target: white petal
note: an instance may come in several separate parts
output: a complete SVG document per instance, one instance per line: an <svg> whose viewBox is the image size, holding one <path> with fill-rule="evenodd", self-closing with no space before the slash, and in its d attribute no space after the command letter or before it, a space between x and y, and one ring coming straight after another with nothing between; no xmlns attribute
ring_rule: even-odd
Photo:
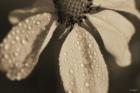
<svg viewBox="0 0 140 93"><path fill-rule="evenodd" d="M28 8L15 10L10 13L9 19L12 24L16 24L21 21L27 18L28 17L29 17L36 14L45 12L49 13L53 13L54 15L55 8L53 3L52 0L39 0L35 1L35 3L31 6L30 7L32 8Z"/></svg>
<svg viewBox="0 0 140 93"><path fill-rule="evenodd" d="M56 23L54 20L54 19L51 14L45 13L41 14L39 14L35 16L28 18L12 28L12 29L3 41L1 45L0 46L0 65L3 70L7 73L7 77L12 80L18 80L23 79L29 75L35 66L38 60L40 54L49 41L55 28L56 28Z"/></svg>
<svg viewBox="0 0 140 93"><path fill-rule="evenodd" d="M134 6L135 1L134 0L93 0L93 3L97 5L101 5L101 6L108 7L108 8L117 8L117 6L123 5L122 4L126 4L126 3L129 3ZM118 7L118 8L120 8Z"/></svg>
<svg viewBox="0 0 140 93"><path fill-rule="evenodd" d="M136 16L140 18L140 14L138 12L136 8L135 0L93 0L93 2L96 6L97 5L111 9L119 10L128 12L136 15Z"/></svg>
<svg viewBox="0 0 140 93"><path fill-rule="evenodd" d="M110 53L116 58L117 63L121 66L125 66L130 64L131 62L131 57L128 45L131 38L135 30L133 26L127 19L120 15L115 12L106 10L107 11L104 11L94 15L87 15L92 24L97 28L104 42L105 46Z"/></svg>
<svg viewBox="0 0 140 93"><path fill-rule="evenodd" d="M60 68L60 72L65 90L68 93L107 93L108 89L108 73L107 68L101 53L97 44L95 40L90 33L86 32L85 29L82 28L76 25L72 31L68 36L62 47L60 54L59 61Z"/></svg>
<svg viewBox="0 0 140 93"><path fill-rule="evenodd" d="M27 18L28 17L29 17L35 14L38 10L37 8L32 8L28 9L21 9L15 10L10 13L9 20L12 24L16 24L21 21Z"/></svg>

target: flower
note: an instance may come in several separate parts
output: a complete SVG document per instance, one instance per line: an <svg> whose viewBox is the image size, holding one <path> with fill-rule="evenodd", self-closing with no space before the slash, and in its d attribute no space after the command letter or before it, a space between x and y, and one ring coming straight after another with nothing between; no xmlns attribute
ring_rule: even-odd
<svg viewBox="0 0 140 93"><path fill-rule="evenodd" d="M107 67L105 63L104 58L100 50L103 46L99 46L97 41L102 39L105 47L109 53L113 55L116 60L117 64L121 66L125 66L130 65L131 61L131 55L129 49L128 44L135 30L135 29L132 23L119 12L125 12L130 13L139 17L139 13L136 11L133 0L105 0L107 1L99 0L63 0L56 1L54 0L37 0L32 9L21 10L15 11L11 14L10 19L13 24L16 24L9 33L3 41L0 46L0 63L1 69L6 73L8 78L12 80L20 80L26 78L30 74L37 63L40 55L45 47L50 43L53 37L58 41L54 41L54 48L56 43L62 41L62 45L59 56L59 61L60 73L64 88L66 92L71 93L107 93L108 89L108 74ZM100 7L97 6L100 5Z"/></svg>

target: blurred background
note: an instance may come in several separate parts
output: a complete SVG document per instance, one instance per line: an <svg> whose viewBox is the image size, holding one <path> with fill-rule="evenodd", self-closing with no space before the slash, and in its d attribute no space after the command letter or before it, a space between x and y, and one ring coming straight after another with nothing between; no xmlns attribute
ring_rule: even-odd
<svg viewBox="0 0 140 93"><path fill-rule="evenodd" d="M48 61L52 61L52 59L50 59L52 52L46 49L43 53L40 58L39 64L38 64L33 72L27 79L20 81L11 81L6 78L4 74L0 72L0 93L56 93L57 85L57 77L56 73L58 68L57 67L55 64L56 63L48 63ZM131 41L130 42L130 50L131 48L133 62L131 66L123 68L119 67L113 62L109 61L111 62L107 63L110 75L109 77L110 79L110 84L109 93L140 93L140 20L136 19L137 18L132 18L131 20L134 25L135 25L136 31L135 35L133 36ZM8 17L9 13L15 9L19 9L25 7L30 7L31 5L35 0L0 0L0 41L1 41L11 28L12 26L9 22ZM140 0L136 0L136 6L139 11L140 11ZM129 17L131 16L127 15L128 18L131 18ZM114 61L110 58L109 60L110 60Z"/></svg>

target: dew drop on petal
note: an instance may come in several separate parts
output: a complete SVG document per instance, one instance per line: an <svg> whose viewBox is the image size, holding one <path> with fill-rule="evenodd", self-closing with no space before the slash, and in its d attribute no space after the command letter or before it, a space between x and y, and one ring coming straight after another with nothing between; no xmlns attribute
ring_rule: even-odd
<svg viewBox="0 0 140 93"><path fill-rule="evenodd" d="M4 49L7 50L8 50L10 46L7 44L5 44Z"/></svg>
<svg viewBox="0 0 140 93"><path fill-rule="evenodd" d="M17 36L15 37L16 41L19 41L20 40L19 36Z"/></svg>
<svg viewBox="0 0 140 93"><path fill-rule="evenodd" d="M78 41L76 41L76 44L79 45L81 43Z"/></svg>
<svg viewBox="0 0 140 93"><path fill-rule="evenodd" d="M73 74L73 70L71 68L69 71L70 74Z"/></svg>
<svg viewBox="0 0 140 93"><path fill-rule="evenodd" d="M13 44L17 43L13 40L10 42Z"/></svg>
<svg viewBox="0 0 140 93"><path fill-rule="evenodd" d="M14 56L17 57L18 55L17 51L16 53L15 51Z"/></svg>
<svg viewBox="0 0 140 93"><path fill-rule="evenodd" d="M69 93L73 93L70 89L68 92Z"/></svg>
<svg viewBox="0 0 140 93"><path fill-rule="evenodd" d="M90 48L92 48L92 44L90 42L89 47Z"/></svg>
<svg viewBox="0 0 140 93"><path fill-rule="evenodd" d="M87 81L85 84L85 87L89 87L89 83Z"/></svg>
<svg viewBox="0 0 140 93"><path fill-rule="evenodd" d="M94 57L90 54L89 56L91 60L93 58Z"/></svg>
<svg viewBox="0 0 140 93"><path fill-rule="evenodd" d="M28 25L29 21L28 18L27 20L26 18L25 23L27 23Z"/></svg>
<svg viewBox="0 0 140 93"><path fill-rule="evenodd" d="M47 29L44 27L40 28L44 31Z"/></svg>
<svg viewBox="0 0 140 93"><path fill-rule="evenodd" d="M31 26L28 26L27 29L30 30L31 30Z"/></svg>
<svg viewBox="0 0 140 93"><path fill-rule="evenodd" d="M4 54L4 58L7 59L8 59L8 55L6 54Z"/></svg>
<svg viewBox="0 0 140 93"><path fill-rule="evenodd" d="M39 25L41 22L40 21L36 21L35 24Z"/></svg>
<svg viewBox="0 0 140 93"><path fill-rule="evenodd" d="M29 63L25 63L24 65L25 67L29 67L31 65Z"/></svg>
<svg viewBox="0 0 140 93"><path fill-rule="evenodd" d="M75 40L72 41L74 45L76 42Z"/></svg>
<svg viewBox="0 0 140 93"><path fill-rule="evenodd" d="M82 50L82 47L80 46L77 47L79 48L77 49Z"/></svg>
<svg viewBox="0 0 140 93"><path fill-rule="evenodd" d="M17 62L16 64L15 62L15 66L19 68L22 67L22 64Z"/></svg>
<svg viewBox="0 0 140 93"><path fill-rule="evenodd" d="M94 56L97 56L96 52L94 52Z"/></svg>
<svg viewBox="0 0 140 93"><path fill-rule="evenodd" d="M16 78L17 80L21 80L22 77L20 73L19 72Z"/></svg>
<svg viewBox="0 0 140 93"><path fill-rule="evenodd" d="M87 75L84 73L81 75L84 77Z"/></svg>
<svg viewBox="0 0 140 93"><path fill-rule="evenodd" d="M67 56L67 53L65 51L64 56Z"/></svg>
<svg viewBox="0 0 140 93"><path fill-rule="evenodd" d="M8 63L11 64L12 62L12 60L10 59L8 59Z"/></svg>
<svg viewBox="0 0 140 93"><path fill-rule="evenodd" d="M81 63L81 67L84 67L84 65L85 64Z"/></svg>
<svg viewBox="0 0 140 93"><path fill-rule="evenodd" d="M11 39L11 35L8 35L7 38L10 39Z"/></svg>
<svg viewBox="0 0 140 93"><path fill-rule="evenodd" d="M28 42L24 39L22 39L21 43L24 45Z"/></svg>
<svg viewBox="0 0 140 93"><path fill-rule="evenodd" d="M72 81L69 83L72 85L74 85L74 82Z"/></svg>

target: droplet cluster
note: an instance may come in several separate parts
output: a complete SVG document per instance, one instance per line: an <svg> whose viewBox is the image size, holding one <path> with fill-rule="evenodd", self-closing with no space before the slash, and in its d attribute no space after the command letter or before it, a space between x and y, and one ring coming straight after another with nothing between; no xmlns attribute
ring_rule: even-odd
<svg viewBox="0 0 140 93"><path fill-rule="evenodd" d="M44 31L46 30L41 30L48 24L50 19L50 15L49 15L45 13L43 14L39 14L35 16L28 18L24 21L21 22L15 26L14 26L0 45L0 63L1 65L3 70L7 73L7 77L11 79L12 80L19 80L26 77L31 71L35 65L38 59L39 53L39 47L36 47L35 51L34 49L33 51L35 41L38 39L40 39L41 38L37 36ZM38 52L35 52L36 51Z"/></svg>
<svg viewBox="0 0 140 93"><path fill-rule="evenodd" d="M62 77L63 84L65 89L68 93L103 93L103 90L106 89L106 91L107 91L108 77L107 69L102 56L96 43L96 42L92 36L82 28L76 26L72 32L70 33L65 42L62 48L60 55L59 62L60 60L60 73Z"/></svg>

